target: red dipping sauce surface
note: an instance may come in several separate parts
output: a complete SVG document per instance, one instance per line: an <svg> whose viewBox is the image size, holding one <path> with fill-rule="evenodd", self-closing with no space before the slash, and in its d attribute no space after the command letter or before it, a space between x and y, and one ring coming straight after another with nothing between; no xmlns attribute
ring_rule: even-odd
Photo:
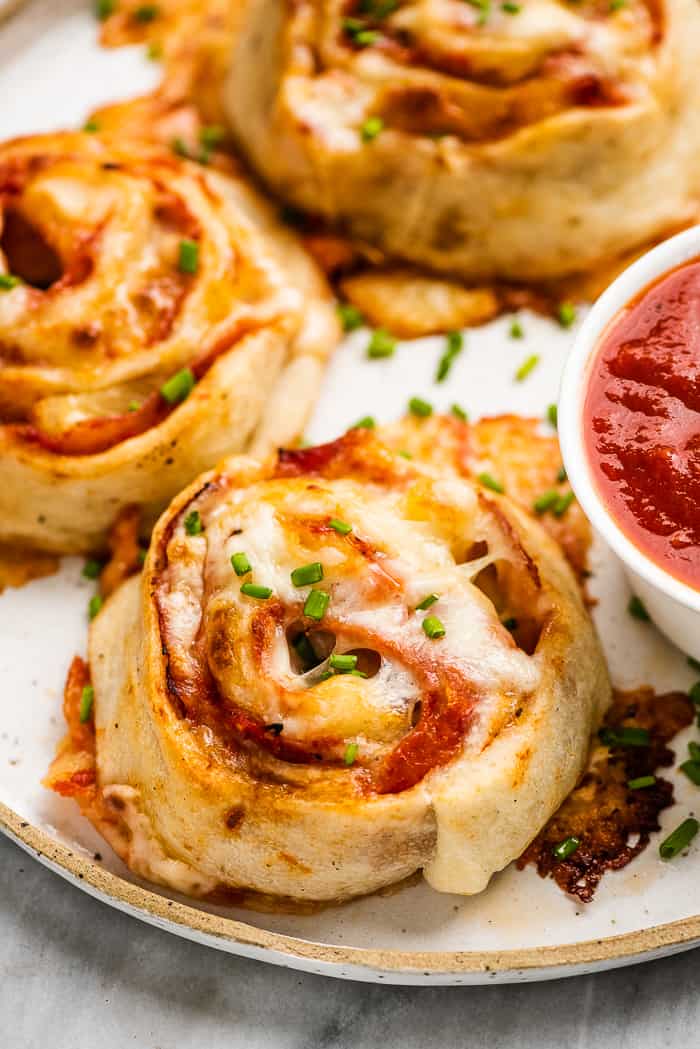
<svg viewBox="0 0 700 1049"><path fill-rule="evenodd" d="M641 551L680 580L700 590L700 258L676 268L646 289L617 316L603 335L589 372L583 419L586 452L600 496L619 526Z"/></svg>

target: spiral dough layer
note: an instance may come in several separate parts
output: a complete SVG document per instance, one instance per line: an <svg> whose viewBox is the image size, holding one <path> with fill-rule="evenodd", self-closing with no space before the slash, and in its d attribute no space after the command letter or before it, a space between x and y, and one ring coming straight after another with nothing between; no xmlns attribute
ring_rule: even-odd
<svg viewBox="0 0 700 1049"><path fill-rule="evenodd" d="M90 666L95 693L96 774L104 809L94 820L137 874L198 895L239 888L294 899L339 900L376 890L423 868L429 884L442 891L474 893L522 851L574 785L586 761L588 738L609 695L605 664L574 578L558 547L535 521L509 501L452 472L441 472L401 457L367 431L354 430L330 445L280 454L272 463L234 457L181 493L157 524L142 580L129 580L108 602L91 627Z"/></svg>
<svg viewBox="0 0 700 1049"><path fill-rule="evenodd" d="M338 335L334 307L324 281L293 238L241 178L217 173L149 145L109 141L90 134L56 134L16 140L0 148L0 540L60 553L99 550L115 514L127 504L140 503L151 521L183 485L224 455L252 446L263 452L298 435L316 395L323 364Z"/></svg>

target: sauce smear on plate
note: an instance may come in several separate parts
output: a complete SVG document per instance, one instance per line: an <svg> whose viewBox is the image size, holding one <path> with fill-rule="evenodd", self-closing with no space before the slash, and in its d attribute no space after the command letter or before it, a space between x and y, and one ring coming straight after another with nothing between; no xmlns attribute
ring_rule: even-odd
<svg viewBox="0 0 700 1049"><path fill-rule="evenodd" d="M600 494L619 526L641 551L680 580L700 590L700 259L680 266L641 293L618 316L603 337L590 372L584 411L584 437L587 453Z"/></svg>

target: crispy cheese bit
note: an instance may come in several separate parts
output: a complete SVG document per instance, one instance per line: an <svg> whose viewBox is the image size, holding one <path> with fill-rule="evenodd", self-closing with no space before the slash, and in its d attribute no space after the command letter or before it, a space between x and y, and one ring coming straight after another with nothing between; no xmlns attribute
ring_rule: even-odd
<svg viewBox="0 0 700 1049"><path fill-rule="evenodd" d="M540 361L540 356L534 353L524 360L515 373L515 380L519 382L524 381L532 372L536 368Z"/></svg>
<svg viewBox="0 0 700 1049"><path fill-rule="evenodd" d="M422 627L427 637L432 640L436 640L444 637L446 632L443 624L439 618L435 616L430 616L423 620Z"/></svg>
<svg viewBox="0 0 700 1049"><path fill-rule="evenodd" d="M179 244L178 267L181 273L192 275L197 273L199 265L199 246L197 242L190 239L182 239Z"/></svg>
<svg viewBox="0 0 700 1049"><path fill-rule="evenodd" d="M367 356L371 359L378 359L390 357L395 353L397 340L385 329L379 328L373 331L367 346Z"/></svg>
<svg viewBox="0 0 700 1049"><path fill-rule="evenodd" d="M247 556L244 552L236 552L231 557L231 564L237 576L244 576L252 571L252 567Z"/></svg>
<svg viewBox="0 0 700 1049"><path fill-rule="evenodd" d="M477 475L476 480L483 486L491 490L502 495L505 491L503 484L487 472L483 472Z"/></svg>
<svg viewBox="0 0 700 1049"><path fill-rule="evenodd" d="M359 749L358 743L351 743L346 746L344 756L344 763L348 766L352 766L356 760Z"/></svg>
<svg viewBox="0 0 700 1049"><path fill-rule="evenodd" d="M90 718L92 711L94 699L94 689L92 685L85 685L82 690L79 711L79 719L80 723L86 723Z"/></svg>
<svg viewBox="0 0 700 1049"><path fill-rule="evenodd" d="M431 403L419 397L412 397L409 402L408 407L411 414L418 418L426 418L432 415L433 411L433 407Z"/></svg>
<svg viewBox="0 0 700 1049"><path fill-rule="evenodd" d="M627 609L629 614L635 619L646 622L650 621L650 617L641 599L634 594L629 601Z"/></svg>
<svg viewBox="0 0 700 1049"><path fill-rule="evenodd" d="M568 302L565 302L560 304L557 310L557 319L559 324L564 328L569 328L575 323L577 315L576 309L572 303Z"/></svg>
<svg viewBox="0 0 700 1049"><path fill-rule="evenodd" d="M552 851L556 859L561 860L565 860L575 853L581 844L580 839L574 836L570 836L555 846Z"/></svg>
<svg viewBox="0 0 700 1049"><path fill-rule="evenodd" d="M329 527L331 528L339 534L343 536L349 534L352 530L352 525L338 518L330 518L328 522Z"/></svg>
<svg viewBox="0 0 700 1049"><path fill-rule="evenodd" d="M316 621L322 620L328 606L330 599L330 595L324 591L312 589L306 599L303 611L304 615Z"/></svg>
<svg viewBox="0 0 700 1049"><path fill-rule="evenodd" d="M420 611L426 610L439 600L439 594L431 593L426 596L418 605L417 603L415 610Z"/></svg>
<svg viewBox="0 0 700 1049"><path fill-rule="evenodd" d="M292 582L295 587L301 587L313 584L322 580L324 576L323 567L320 562L315 562L295 568L291 573L291 578Z"/></svg>
<svg viewBox="0 0 700 1049"><path fill-rule="evenodd" d="M198 510L193 510L185 517L184 524L185 531L188 536L195 536L201 534L203 531L203 525L200 514Z"/></svg>
<svg viewBox="0 0 700 1049"><path fill-rule="evenodd" d="M356 669L358 659L357 655L347 654L337 654L335 653L330 656L329 662L329 666L336 671L340 673L348 673Z"/></svg>
<svg viewBox="0 0 700 1049"><path fill-rule="evenodd" d="M162 397L171 405L175 405L184 401L188 397L195 385L195 378L193 372L188 368L184 368L169 379L161 386L160 391Z"/></svg>
<svg viewBox="0 0 700 1049"><path fill-rule="evenodd" d="M666 860L674 858L687 847L697 834L700 828L700 824L697 819L690 817L681 823L659 846L659 851L661 858Z"/></svg>
<svg viewBox="0 0 700 1049"><path fill-rule="evenodd" d="M241 593L249 597L260 600L268 600L272 595L272 589L264 586L248 582L242 584L241 589Z"/></svg>
<svg viewBox="0 0 700 1049"><path fill-rule="evenodd" d="M373 116L364 121L360 129L360 133L362 141L367 143L373 141L380 134L384 127L384 122L382 118L378 116ZM355 40L359 39L356 35Z"/></svg>
<svg viewBox="0 0 700 1049"><path fill-rule="evenodd" d="M339 303L337 307L337 311L340 322L344 332L349 333L363 326L364 322L364 318L360 310L356 307L350 304L344 303Z"/></svg>

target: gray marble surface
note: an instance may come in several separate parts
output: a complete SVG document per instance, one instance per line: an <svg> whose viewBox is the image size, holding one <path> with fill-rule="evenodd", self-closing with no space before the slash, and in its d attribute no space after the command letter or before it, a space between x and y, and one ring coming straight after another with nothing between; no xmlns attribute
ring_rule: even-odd
<svg viewBox="0 0 700 1049"><path fill-rule="evenodd" d="M512 1049L681 1049L695 1042L700 1016L697 976L700 954L691 952L647 965L552 983L497 987L413 989L345 983L241 960L171 936L119 913L77 891L0 836L0 1048L5 1049L200 1049L452 1049Z"/></svg>

